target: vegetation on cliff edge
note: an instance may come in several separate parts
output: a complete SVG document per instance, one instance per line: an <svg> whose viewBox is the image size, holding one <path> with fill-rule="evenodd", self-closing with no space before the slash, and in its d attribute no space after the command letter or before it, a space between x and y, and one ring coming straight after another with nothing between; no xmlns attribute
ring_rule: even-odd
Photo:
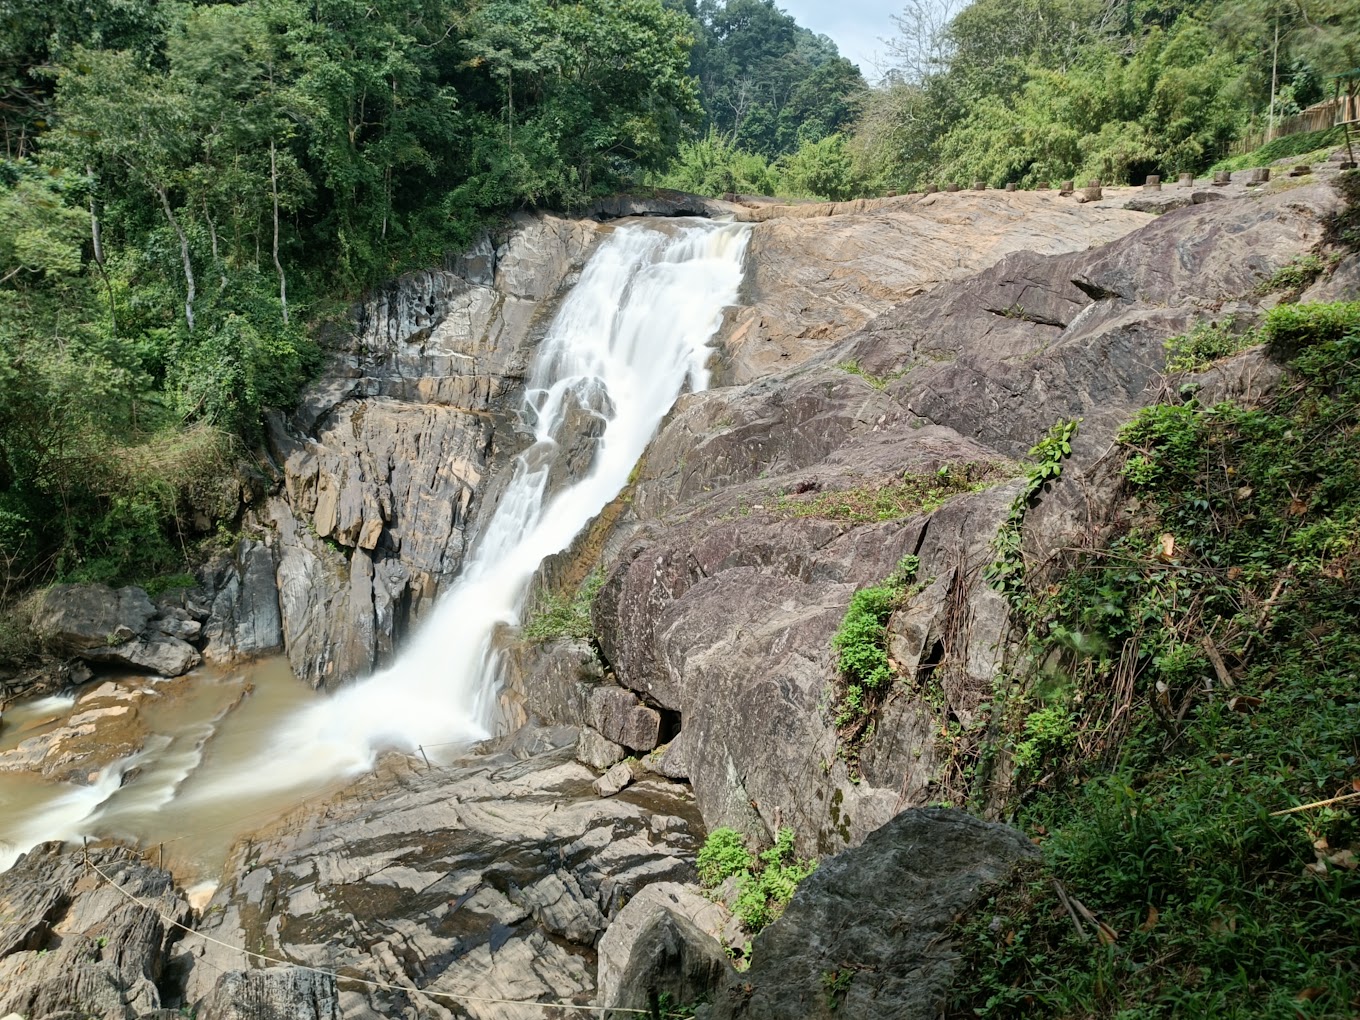
<svg viewBox="0 0 1360 1020"><path fill-rule="evenodd" d="M1023 590L1022 603L1032 671L1000 691L993 711L997 737L1013 744L1011 798L1045 858L982 906L960 935L967 962L955 1003L956 1014L995 1017L1353 1017L1360 992L1360 629L1360 303L1277 307L1251 336L1288 363L1288 377L1262 405L1180 403L1147 408L1121 432L1129 504L1112 537L1073 555L1062 570Z"/></svg>

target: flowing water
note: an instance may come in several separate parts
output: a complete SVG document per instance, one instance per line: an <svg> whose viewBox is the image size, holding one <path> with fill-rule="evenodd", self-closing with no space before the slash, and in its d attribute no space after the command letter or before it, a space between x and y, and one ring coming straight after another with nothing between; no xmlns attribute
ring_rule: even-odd
<svg viewBox="0 0 1360 1020"><path fill-rule="evenodd" d="M326 698L312 697L275 665L247 681L240 673L202 681L199 693L162 716L146 708L151 735L140 752L103 769L87 787L0 776L0 869L42 839L117 836L154 844L169 839L182 873L193 878L215 875L230 840L305 797L370 768L384 750L463 747L488 735L495 722L497 664L491 638L499 625L517 625L531 583L543 559L563 550L626 485L630 473L681 391L707 387L710 343L740 288L748 230L738 225L689 224L621 225L602 242L561 307L531 369L523 412L534 442L513 464L512 477L484 523L461 572L392 667ZM583 413L604 423L587 474L549 492L549 480L574 438L567 433ZM36 733L72 709L67 702L53 701L5 716L0 750L20 725Z"/></svg>

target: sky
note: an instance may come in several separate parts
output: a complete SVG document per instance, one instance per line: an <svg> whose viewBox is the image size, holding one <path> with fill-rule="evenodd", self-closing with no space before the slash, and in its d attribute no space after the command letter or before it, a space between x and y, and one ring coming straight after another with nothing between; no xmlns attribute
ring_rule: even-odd
<svg viewBox="0 0 1360 1020"><path fill-rule="evenodd" d="M785 10L801 25L832 38L843 55L859 65L862 73L871 81L876 78L875 67L884 63L882 57L887 48L879 39L895 34L890 16L901 11L901 0L776 0L776 5Z"/></svg>

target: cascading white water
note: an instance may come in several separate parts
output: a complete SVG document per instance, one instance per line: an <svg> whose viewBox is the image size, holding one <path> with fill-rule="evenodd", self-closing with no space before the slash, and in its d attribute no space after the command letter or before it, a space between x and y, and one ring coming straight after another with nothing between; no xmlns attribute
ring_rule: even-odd
<svg viewBox="0 0 1360 1020"><path fill-rule="evenodd" d="M147 808L157 811L173 797L181 808L197 803L218 804L222 813L264 794L319 786L370 769L381 750L467 743L484 738L494 724L496 664L491 640L498 625L518 623L530 584L543 559L563 550L618 493L681 391L707 387L710 345L726 308L737 301L748 230L738 225L621 225L603 241L562 306L538 354L527 385L525 415L535 440L515 461L512 477L483 527L462 572L391 668L295 712L256 753L196 774L200 759L212 756L199 740L180 742L180 756ZM22 829L24 843L96 832L104 814L130 828L129 806L119 804L119 779L129 762L109 768L94 785L53 801L42 822ZM582 409L601 418L603 426L588 473L549 493L549 477L566 451L563 444L571 413Z"/></svg>
<svg viewBox="0 0 1360 1020"><path fill-rule="evenodd" d="M538 353L527 387L525 414L534 428L534 442L515 462L513 475L458 578L393 666L317 704L282 729L276 751L252 774L230 782L237 789L301 784L369 769L378 750L476 741L488 735L495 700L492 638L497 625L517 623L531 580L545 558L565 548L620 491L663 419L686 386L699 391L707 386L709 347L726 307L737 301L748 228L734 225L694 224L663 230L643 225L620 226L602 243L562 306ZM590 470L555 494L546 492L549 475L564 449L558 444L572 403L597 413L606 422Z"/></svg>

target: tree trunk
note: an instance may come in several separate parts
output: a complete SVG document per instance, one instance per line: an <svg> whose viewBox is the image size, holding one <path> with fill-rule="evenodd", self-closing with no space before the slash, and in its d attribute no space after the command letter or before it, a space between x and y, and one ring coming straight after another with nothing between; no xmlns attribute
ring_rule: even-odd
<svg viewBox="0 0 1360 1020"><path fill-rule="evenodd" d="M271 185L273 205L273 240L272 251L274 264L279 277L280 295L283 323L288 324L289 319L286 290L286 276L279 255L280 224L279 213L279 201L275 142L271 136L270 145Z"/></svg>
<svg viewBox="0 0 1360 1020"><path fill-rule="evenodd" d="M219 291L225 291L228 282L226 274L220 258L218 237L214 221L211 216L205 199L203 204L205 220L209 226L213 259L219 273Z"/></svg>
<svg viewBox="0 0 1360 1020"><path fill-rule="evenodd" d="M187 288L185 307L185 315L188 328L192 333L195 327L193 304L196 297L196 285L193 273L188 240L172 210L166 190L162 187L153 183L152 186L159 197L168 220L180 240L181 253Z"/></svg>
<svg viewBox="0 0 1360 1020"><path fill-rule="evenodd" d="M102 246L102 234L101 225L97 215L96 201L92 189L90 194L89 203L93 252L93 256L106 288L110 305L111 328L115 336L117 335L116 313L114 295L106 271L104 254ZM93 183L94 177L92 167L87 166L87 174Z"/></svg>

